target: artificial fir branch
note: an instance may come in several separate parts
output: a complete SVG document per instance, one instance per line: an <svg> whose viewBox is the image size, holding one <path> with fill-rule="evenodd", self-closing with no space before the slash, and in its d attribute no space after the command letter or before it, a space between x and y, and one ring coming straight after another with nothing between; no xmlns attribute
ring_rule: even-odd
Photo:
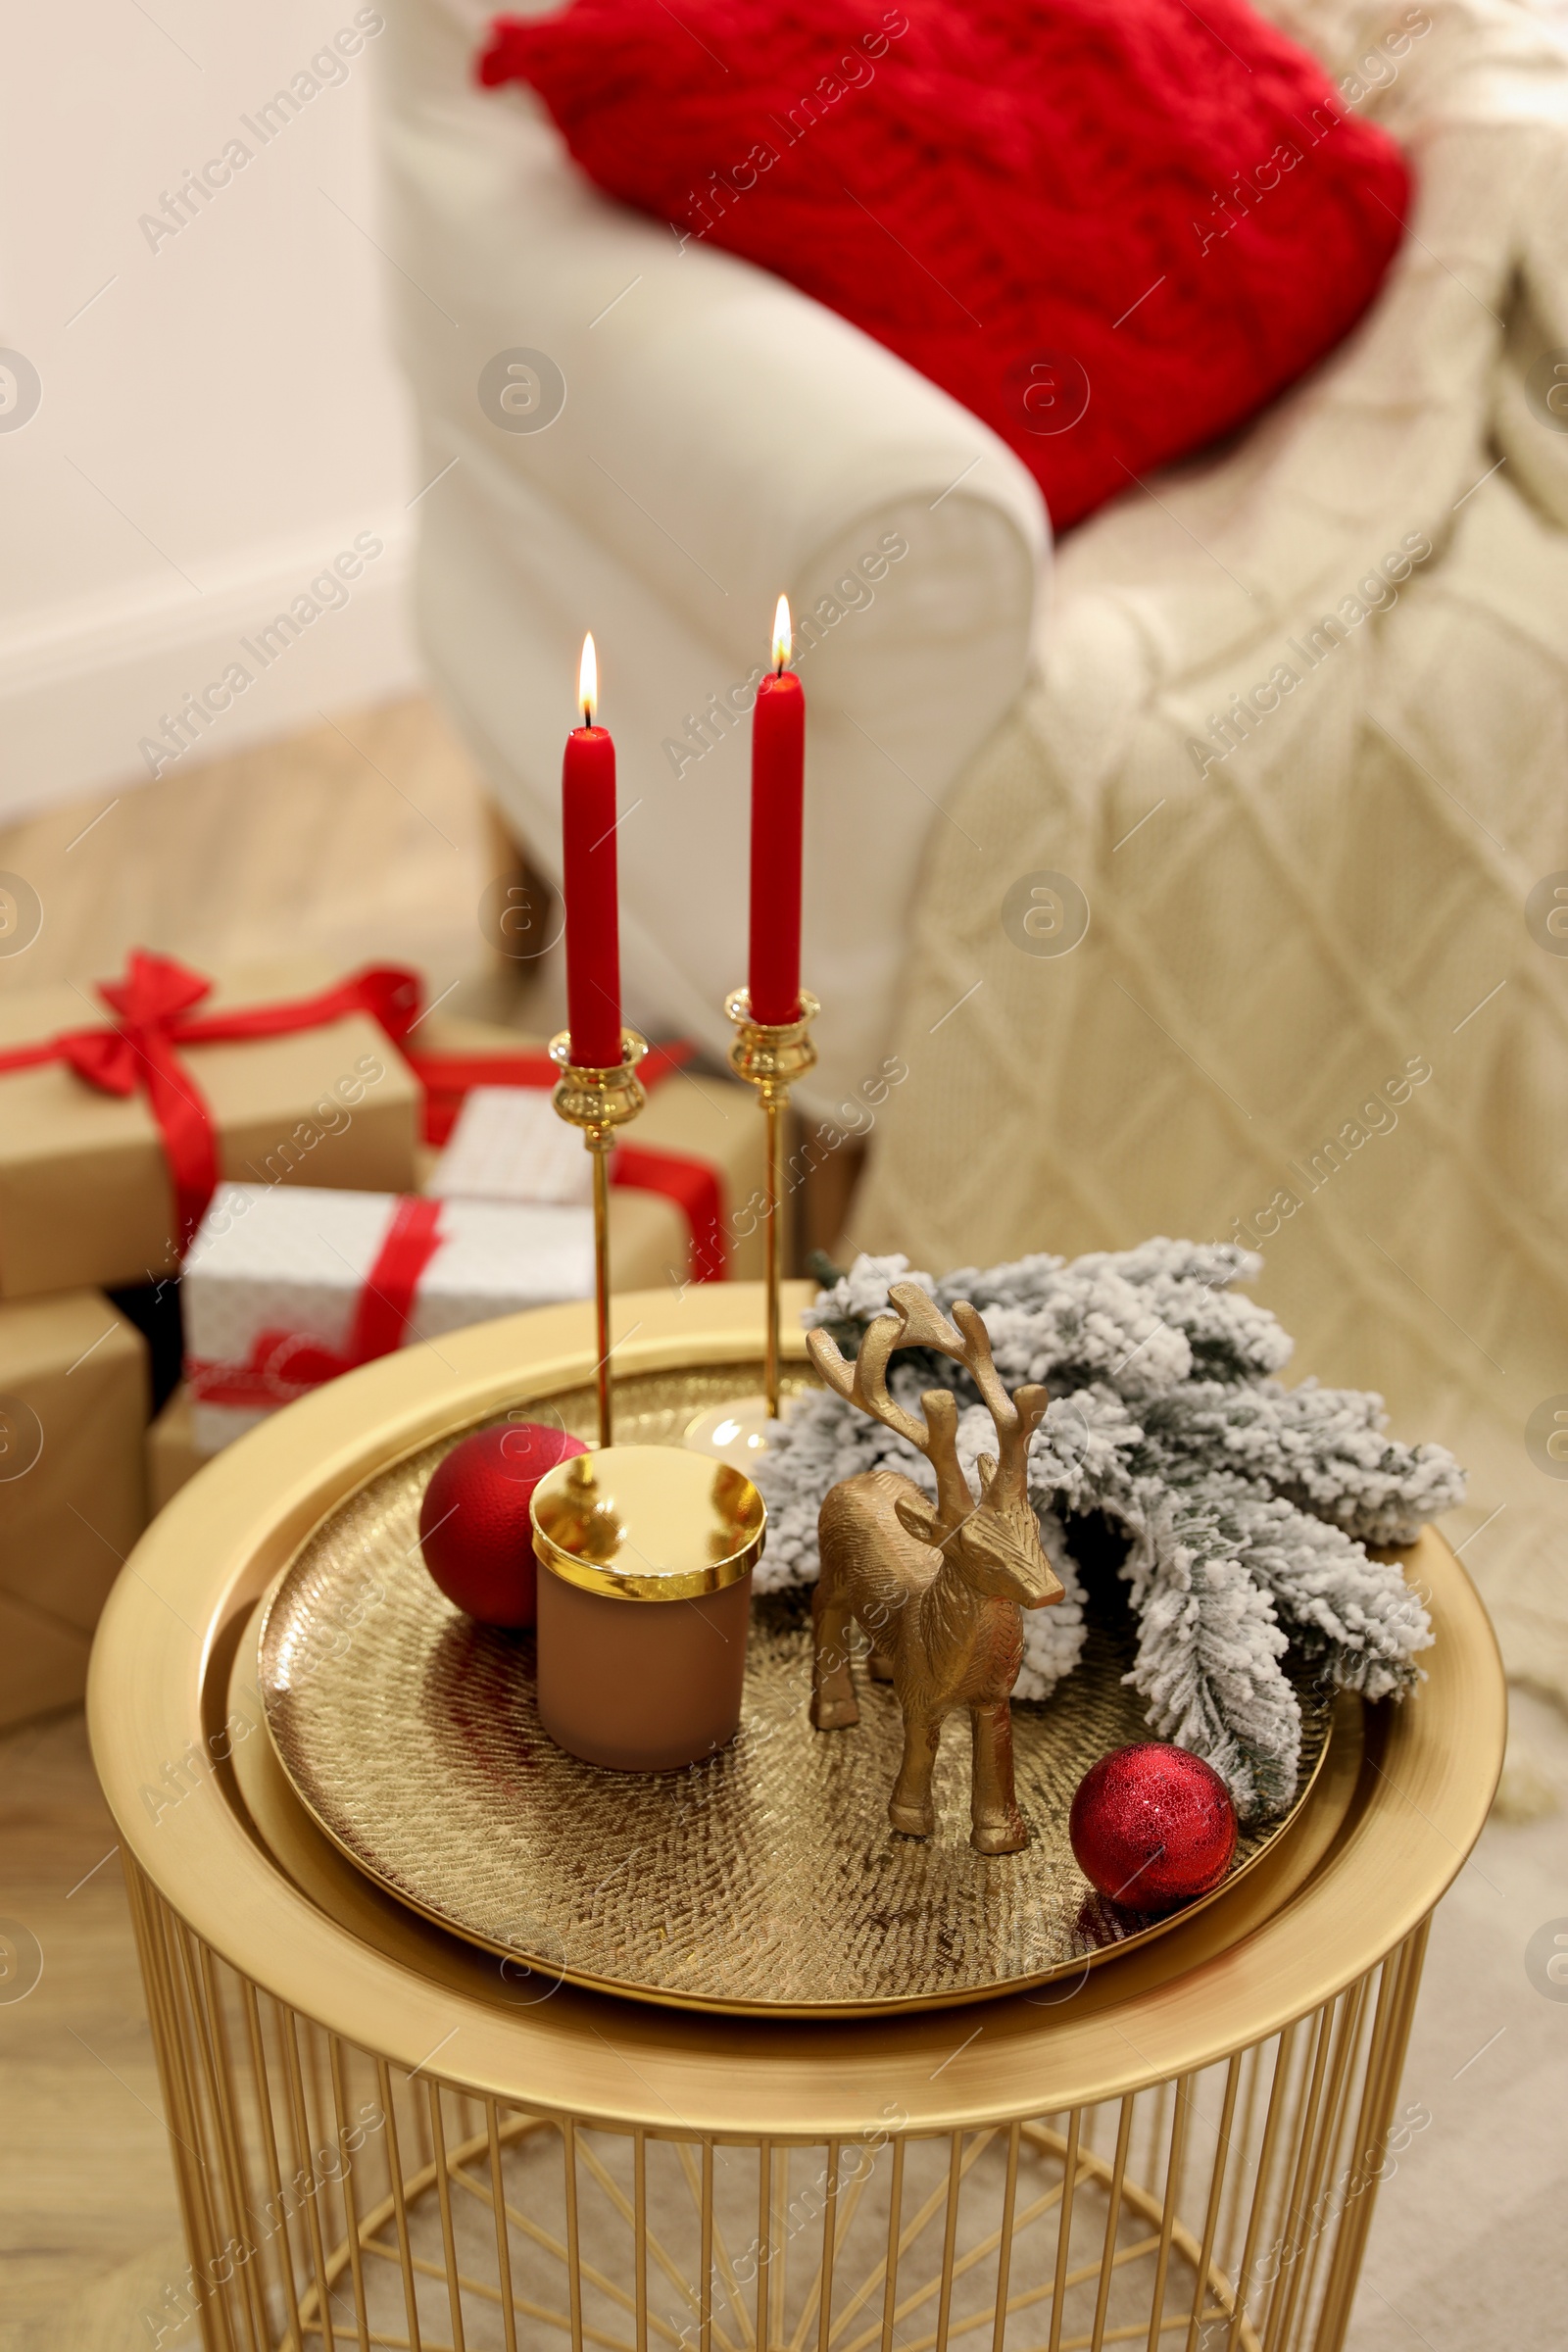
<svg viewBox="0 0 1568 2352"><path fill-rule="evenodd" d="M945 1309L966 1297L981 1310L1004 1381L1046 1381L1054 1400L1030 1446L1030 1490L1048 1551L1067 1591L1061 1604L1024 1616L1025 1654L1015 1697L1042 1700L1077 1662L1085 1636L1083 1588L1069 1543L1072 1519L1098 1512L1128 1539L1121 1571L1140 1626L1130 1682L1148 1699L1151 1728L1210 1760L1228 1781L1243 1818L1278 1813L1294 1794L1300 1737L1299 1707L1282 1663L1291 1645L1333 1683L1377 1697L1403 1692L1419 1678L1415 1656L1432 1639L1424 1610L1396 1564L1374 1560L1364 1546L1405 1542L1463 1494L1463 1474L1441 1446L1403 1446L1385 1436L1379 1396L1275 1380L1292 1347L1274 1316L1235 1291L1261 1263L1241 1248L1157 1239L1126 1252L1095 1252L1071 1262L1044 1254L933 1280L899 1257L862 1257L823 1288L805 1320L828 1329L850 1353L899 1279L919 1282ZM816 1511L835 1481L885 1462L934 1494L930 1465L908 1445L836 1396L816 1391L799 1399L763 1467L771 1524L759 1589L813 1582L817 1573ZM994 1443L990 1418L965 1375L949 1360L914 1348L894 1356L890 1386L909 1404L926 1386L953 1387L960 1401L959 1451L966 1474Z"/></svg>

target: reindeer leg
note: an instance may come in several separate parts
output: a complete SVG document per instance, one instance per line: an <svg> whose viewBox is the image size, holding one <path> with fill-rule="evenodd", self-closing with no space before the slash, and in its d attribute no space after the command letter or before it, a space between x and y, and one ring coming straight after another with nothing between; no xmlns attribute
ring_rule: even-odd
<svg viewBox="0 0 1568 2352"><path fill-rule="evenodd" d="M1029 1835L1015 1801L1009 1700L972 1706L971 1844L984 1855L1016 1852L1029 1843Z"/></svg>
<svg viewBox="0 0 1568 2352"><path fill-rule="evenodd" d="M850 1727L858 1722L858 1708L854 1687L849 1639L852 1611L840 1596L836 1580L830 1578L825 1565L812 1595L813 1647L810 1721L817 1731Z"/></svg>
<svg viewBox="0 0 1568 2352"><path fill-rule="evenodd" d="M905 1752L889 1804L889 1818L892 1829L905 1835L923 1838L932 1836L936 1824L931 1783L942 1730L942 1715L924 1715L906 1710L904 1714Z"/></svg>

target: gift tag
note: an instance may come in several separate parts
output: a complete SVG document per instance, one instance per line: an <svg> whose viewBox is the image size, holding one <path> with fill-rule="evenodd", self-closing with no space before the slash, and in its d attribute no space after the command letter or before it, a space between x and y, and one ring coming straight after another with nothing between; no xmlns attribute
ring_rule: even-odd
<svg viewBox="0 0 1568 2352"><path fill-rule="evenodd" d="M557 1116L547 1090L521 1087L476 1087L466 1095L450 1138L425 1188L433 1197L586 1206L592 1198L592 1165L579 1133Z"/></svg>

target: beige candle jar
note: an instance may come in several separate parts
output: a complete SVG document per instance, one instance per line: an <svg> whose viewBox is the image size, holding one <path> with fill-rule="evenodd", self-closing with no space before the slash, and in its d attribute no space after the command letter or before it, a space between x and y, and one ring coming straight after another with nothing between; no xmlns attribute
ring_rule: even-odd
<svg viewBox="0 0 1568 2352"><path fill-rule="evenodd" d="M557 1744L584 1761L614 1770L647 1773L682 1768L723 1747L739 1728L754 1566L763 1547L766 1510L755 1486L733 1467L676 1447L635 1446L601 1449L559 1464L537 1485L530 1507L539 1568L537 1621L538 1703L541 1724Z"/></svg>

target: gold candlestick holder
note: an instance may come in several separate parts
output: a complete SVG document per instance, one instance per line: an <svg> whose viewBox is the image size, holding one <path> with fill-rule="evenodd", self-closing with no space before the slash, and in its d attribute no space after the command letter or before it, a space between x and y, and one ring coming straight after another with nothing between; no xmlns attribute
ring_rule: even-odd
<svg viewBox="0 0 1568 2352"><path fill-rule="evenodd" d="M648 1052L647 1040L633 1030L621 1029L621 1063L609 1067L587 1066L572 1061L570 1034L564 1031L551 1041L548 1054L561 1071L552 1099L557 1114L582 1131L585 1147L592 1155L599 1441L602 1448L612 1445L612 1410L610 1354L609 1158L616 1130L634 1118L645 1106L646 1097L635 1070Z"/></svg>
<svg viewBox="0 0 1568 2352"><path fill-rule="evenodd" d="M766 1122L765 1219L765 1396L768 1419L778 1420L780 1407L779 1292L780 1286L780 1213L783 1197L783 1118L793 1084L813 1066L817 1058L808 1028L821 1009L817 998L803 988L799 994L799 1015L794 1021L777 1025L753 1019L749 990L739 989L726 1000L726 1012L738 1031L728 1054L735 1073L757 1089Z"/></svg>

